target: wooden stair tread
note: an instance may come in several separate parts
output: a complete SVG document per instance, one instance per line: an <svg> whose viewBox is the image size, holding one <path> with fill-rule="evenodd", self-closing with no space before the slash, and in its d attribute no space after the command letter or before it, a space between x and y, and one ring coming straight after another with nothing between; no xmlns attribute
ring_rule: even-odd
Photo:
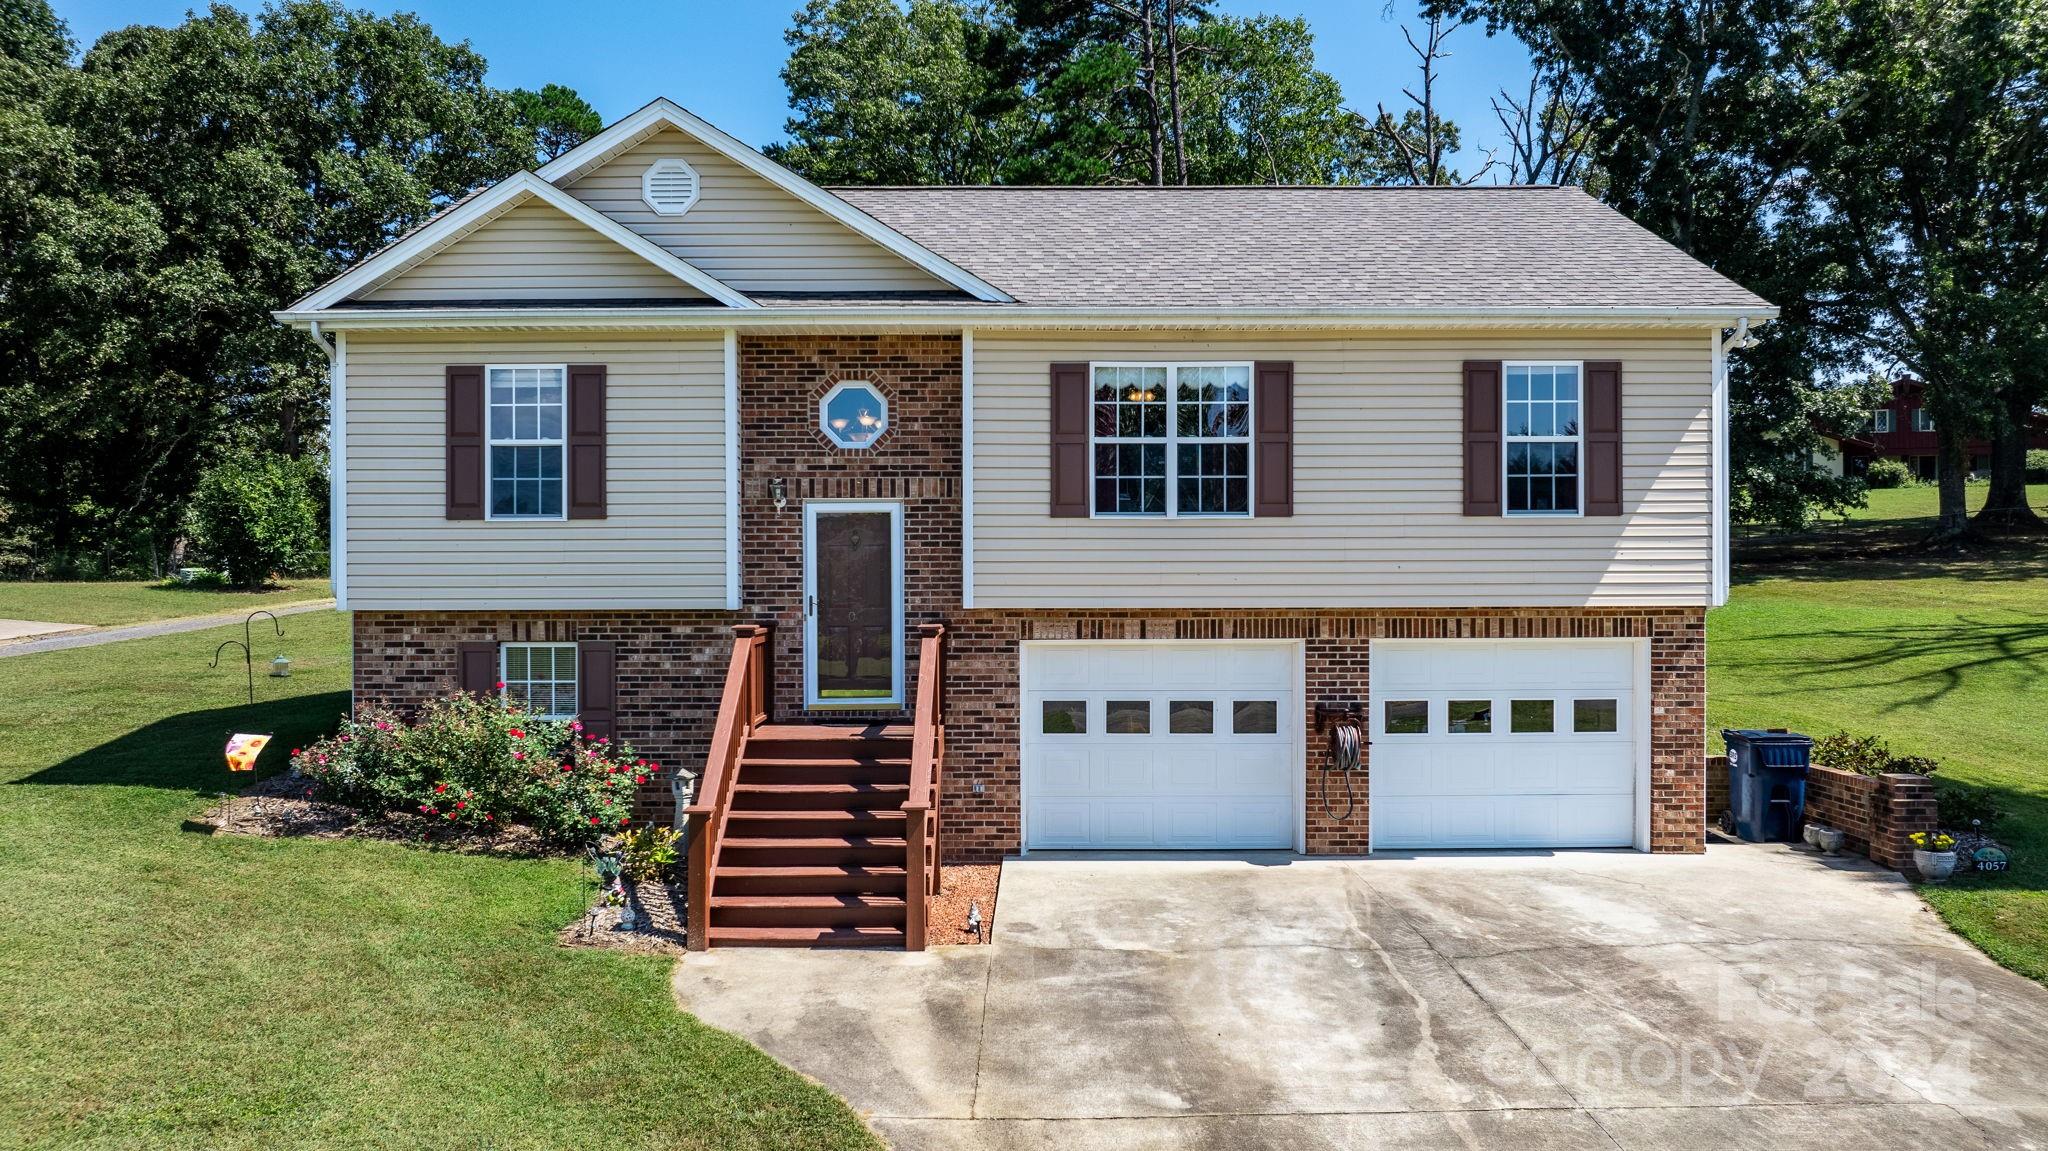
<svg viewBox="0 0 2048 1151"><path fill-rule="evenodd" d="M900 877L906 873L902 865L886 864L812 864L770 865L751 864L747 865L728 865L717 868L717 875L724 877L751 878L793 878L814 879L837 878Z"/></svg>
<svg viewBox="0 0 2048 1151"><path fill-rule="evenodd" d="M910 758L906 755L856 755L835 750L835 755L804 757L748 755L739 762L743 776L747 767L783 768L788 767L841 767L851 770L867 768L909 768Z"/></svg>
<svg viewBox="0 0 2048 1151"><path fill-rule="evenodd" d="M869 925L821 927L712 927L709 932L709 941L713 944L721 943L761 946L902 946L906 935L901 928Z"/></svg>
<svg viewBox="0 0 2048 1151"><path fill-rule="evenodd" d="M735 808L728 811L728 827L735 821L762 821L766 820L823 822L846 821L865 823L900 822L905 814L899 809L808 809L804 808L774 809Z"/></svg>
<svg viewBox="0 0 2048 1151"><path fill-rule="evenodd" d="M714 909L730 907L781 908L832 908L885 907L901 910L905 904L904 898L897 894L861 893L820 893L816 894L755 894L715 895L710 902Z"/></svg>
<svg viewBox="0 0 2048 1151"><path fill-rule="evenodd" d="M830 741L856 743L872 740L910 740L914 734L914 726L905 724L861 725L847 724L763 724L753 729L749 738L782 741Z"/></svg>
<svg viewBox="0 0 2048 1151"><path fill-rule="evenodd" d="M827 835L812 837L757 837L728 835L722 841L721 848L754 850L771 849L821 849L853 847L858 848L905 848L906 842L903 836L845 836Z"/></svg>

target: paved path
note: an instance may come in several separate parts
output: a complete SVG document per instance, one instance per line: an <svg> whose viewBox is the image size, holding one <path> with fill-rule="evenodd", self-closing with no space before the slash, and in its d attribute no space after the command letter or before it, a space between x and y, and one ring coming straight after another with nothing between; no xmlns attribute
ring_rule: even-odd
<svg viewBox="0 0 2048 1151"><path fill-rule="evenodd" d="M0 643L0 658L63 650L201 630L244 622L249 612L240 612L181 618L94 629L14 643ZM260 608L281 617L334 608L336 601L330 598Z"/></svg>
<svg viewBox="0 0 2048 1151"><path fill-rule="evenodd" d="M1716 844L1700 857L1615 853L1378 855L1370 859L1038 857L1004 864L992 945L908 953L716 950L683 959L673 981L680 1005L843 1094L898 1150L1153 1151L1402 1148L1632 1149L1934 1147L1975 1151L2048 1146L2048 990L1999 967L1949 933L1906 883L1867 864L1770 845Z"/></svg>
<svg viewBox="0 0 2048 1151"><path fill-rule="evenodd" d="M33 637L87 629L90 625L16 619L0 619L0 644Z"/></svg>

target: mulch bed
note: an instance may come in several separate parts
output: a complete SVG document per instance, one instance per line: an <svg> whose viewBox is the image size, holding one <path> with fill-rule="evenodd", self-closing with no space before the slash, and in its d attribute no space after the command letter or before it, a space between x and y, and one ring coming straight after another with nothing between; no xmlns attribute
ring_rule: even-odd
<svg viewBox="0 0 2048 1151"><path fill-rule="evenodd" d="M620 950L680 957L686 952L685 878L679 873L668 882L625 885L636 917L636 929L629 931L620 929L623 907L594 906L589 913L563 928L556 937L562 946Z"/></svg>
<svg viewBox="0 0 2048 1151"><path fill-rule="evenodd" d="M941 870L941 893L931 903L926 932L927 946L973 945L993 940L1000 864L962 865L947 864ZM982 921L982 932L980 940L965 927L972 903L978 903Z"/></svg>
<svg viewBox="0 0 2048 1151"><path fill-rule="evenodd" d="M349 838L408 843L467 853L512 855L526 857L556 853L534 829L511 823L487 832L454 827L402 812L392 812L380 819L369 818L356 809L311 798L314 786L294 770L262 780L220 802L196 820L187 821L186 829L214 834L333 839Z"/></svg>

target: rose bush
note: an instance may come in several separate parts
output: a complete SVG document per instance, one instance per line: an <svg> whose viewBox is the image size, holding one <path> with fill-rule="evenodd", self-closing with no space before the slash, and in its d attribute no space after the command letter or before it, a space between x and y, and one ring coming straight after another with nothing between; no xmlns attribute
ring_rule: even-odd
<svg viewBox="0 0 2048 1151"><path fill-rule="evenodd" d="M636 754L628 744L586 734L580 722L535 718L515 703L465 693L429 702L410 723L386 708L366 707L346 719L334 735L291 754L293 763L322 797L377 815L401 811L453 827L479 830L509 823L527 824L562 846L588 846L630 824L635 790L659 777L660 766Z"/></svg>

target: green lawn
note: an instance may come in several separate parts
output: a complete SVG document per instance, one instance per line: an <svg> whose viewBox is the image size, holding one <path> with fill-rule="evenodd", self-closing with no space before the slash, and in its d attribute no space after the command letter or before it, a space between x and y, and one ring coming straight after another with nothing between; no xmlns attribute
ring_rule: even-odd
<svg viewBox="0 0 2048 1151"><path fill-rule="evenodd" d="M1938 513L1938 488L1932 484L1910 484L1900 488L1871 490L1868 494L1868 507L1850 512L1845 518L1850 521L1898 521L1924 518L1930 520ZM1982 506L1989 489L1988 481L1966 485L1967 502L1973 512ZM2048 506L2048 485L2035 484L2028 487L2030 502L2039 507Z"/></svg>
<svg viewBox="0 0 2048 1151"><path fill-rule="evenodd" d="M1873 520L1857 536L1858 558L1843 558L1836 538L1824 532L1808 545L1736 551L1737 583L1729 604L1709 615L1709 728L1783 726L1820 736L1839 728L1882 735L1897 751L1930 755L1943 761L1939 778L1986 790L2010 814L1998 833L2016 854L2014 870L2000 879L1971 879L1922 891L1948 923L1999 961L2034 978L2048 981L2048 544L2016 544L1967 559L1923 557L1904 549L1917 525L1910 518L1933 514L1932 488L1871 493L1893 520ZM2048 506L2048 488L2034 488L2037 502Z"/></svg>
<svg viewBox="0 0 2048 1151"><path fill-rule="evenodd" d="M328 579L294 580L256 592L198 589L158 582L112 581L0 582L0 618L94 625L114 625L183 617L246 611L288 603L329 598L332 593Z"/></svg>
<svg viewBox="0 0 2048 1151"><path fill-rule="evenodd" d="M551 936L580 909L579 871L571 863L464 856L372 842L265 841L179 831L227 781L220 748L230 730L276 731L272 766L346 708L346 617L318 612L285 620L294 677L258 680L258 705L244 706L240 675L206 670L212 647L238 627L0 661L0 1004L0 1145L46 1148L823 1148L876 1146L866 1129L838 1100L733 1037L704 1027L672 1007L666 960L557 948Z"/></svg>

